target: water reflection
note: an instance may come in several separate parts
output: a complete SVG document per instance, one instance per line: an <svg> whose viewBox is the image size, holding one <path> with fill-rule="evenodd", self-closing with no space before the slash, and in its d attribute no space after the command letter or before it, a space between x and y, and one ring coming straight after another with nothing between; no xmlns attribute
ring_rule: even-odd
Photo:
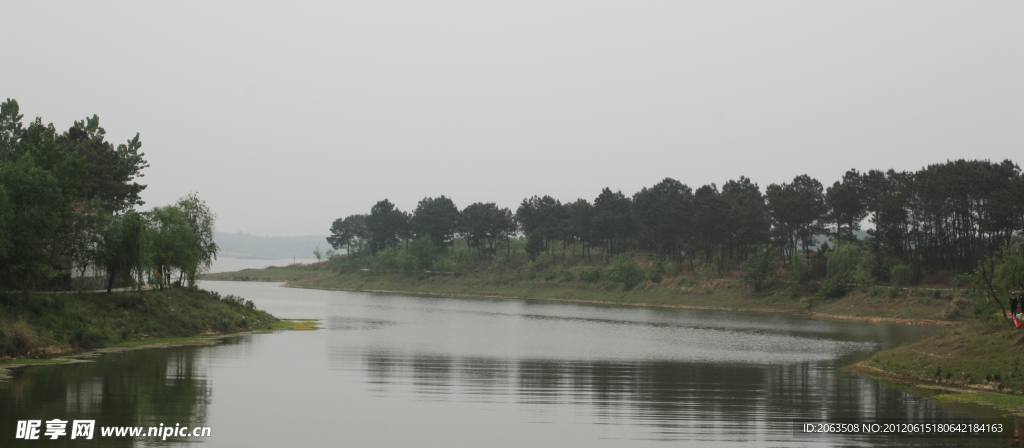
<svg viewBox="0 0 1024 448"><path fill-rule="evenodd" d="M12 440L17 419L96 419L99 426L145 426L163 423L213 427L214 436L208 439L134 441L135 446L338 446L611 446L1007 446L1002 439L917 439L818 435L804 438L793 433L798 420L893 419L917 423L935 418L1000 416L992 409L937 404L907 390L846 373L839 368L870 356L874 351L923 337L931 328L814 321L788 315L583 306L511 300L479 300L365 294L280 288L268 283L207 283L203 287L242 296L280 317L322 319L324 330L237 337L215 347L148 350L99 356L95 363L25 369L0 386L0 446ZM88 446L133 446L131 439L107 438ZM72 445L67 438L56 442L30 441L22 446Z"/></svg>
<svg viewBox="0 0 1024 448"><path fill-rule="evenodd" d="M97 429L90 446L133 446L134 441L129 438L101 438L98 428L102 426L155 426L178 423L190 426L205 426L212 388L196 355L197 348L177 348L101 355L96 361L62 366L22 368L12 371L12 378L0 386L0 436L4 446L81 446L83 441L70 439L70 433L55 440L14 440L17 420L96 420Z"/></svg>
<svg viewBox="0 0 1024 448"><path fill-rule="evenodd" d="M913 399L903 390L837 370L825 363L805 362L793 365L762 366L737 363L566 361L547 359L506 360L487 357L459 357L336 348L331 351L333 369L363 373L378 398L409 397L419 401L453 401L469 403L513 403L532 416L530 423L562 423L559 408L568 407L589 415L592 424L647 428L641 431L651 441L797 445L932 446L1007 446L1008 441L997 439L923 439L874 437L794 438L794 422L801 420L823 421L899 419L908 422L937 421L943 419L977 417L995 418L1003 415L997 411L986 412L975 409L968 415L924 399Z"/></svg>

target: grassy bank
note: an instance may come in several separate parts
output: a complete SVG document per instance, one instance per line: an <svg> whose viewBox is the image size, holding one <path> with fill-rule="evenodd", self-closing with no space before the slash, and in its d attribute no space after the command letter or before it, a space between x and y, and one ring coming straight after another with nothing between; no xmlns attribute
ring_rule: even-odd
<svg viewBox="0 0 1024 448"><path fill-rule="evenodd" d="M940 394L932 398L940 401L982 403L1024 415L1024 373L1024 333L998 319L976 321L968 325L939 332L921 341L877 353L867 360L849 367L851 371L868 376L887 379L907 384L948 389L956 393Z"/></svg>
<svg viewBox="0 0 1024 448"><path fill-rule="evenodd" d="M925 384L943 389L931 397L939 401L982 403L1019 413L1024 412L1024 397L1009 394L1024 394L1024 332L991 317L994 310L988 300L975 291L932 287L900 288L877 286L857 288L838 299L825 299L813 292L813 288L776 280L759 293L740 280L738 273L726 273L717 279L695 275L665 275L656 282L649 278L639 281L630 288L615 280L611 266L527 265L527 269L480 269L459 275L423 273L408 275L396 270L337 269L326 263L311 265L300 265L208 275L209 280L264 281L285 281L292 287L433 294L488 296L582 301L596 303L811 313L812 317L829 319L908 323L949 324L956 327L942 331L925 340L879 353L867 361L848 367L853 372L917 386ZM603 268L599 276L591 273Z"/></svg>
<svg viewBox="0 0 1024 448"><path fill-rule="evenodd" d="M251 302L232 296L222 297L217 294L201 290L177 288L161 291L121 292L109 294L63 294L17 293L0 295L0 359L48 357L125 344L137 344L144 339L151 342L155 338L178 338L231 333L269 328L279 320L267 313L256 309Z"/></svg>
<svg viewBox="0 0 1024 448"><path fill-rule="evenodd" d="M867 288L855 290L840 299L824 299L795 285L779 282L761 292L755 292L740 280L738 274L721 278L705 278L698 275L665 275L656 282L645 278L628 288L614 278L612 267L552 265L513 269L478 270L460 275L422 273L409 275L394 271L333 269L325 263L211 274L206 276L207 280L259 281L282 281L293 287L454 295L492 296L581 301L625 305L712 308L785 312L808 312L823 318L895 321L939 321L954 324L971 318L982 298L971 291L938 290L934 288Z"/></svg>

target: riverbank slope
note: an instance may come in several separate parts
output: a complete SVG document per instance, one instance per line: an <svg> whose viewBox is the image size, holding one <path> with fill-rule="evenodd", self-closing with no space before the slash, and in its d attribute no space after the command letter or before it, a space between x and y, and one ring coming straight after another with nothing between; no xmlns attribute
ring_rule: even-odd
<svg viewBox="0 0 1024 448"><path fill-rule="evenodd" d="M91 294L65 293L9 293L0 295L0 362L26 358L33 359L64 355L111 346L116 344L129 345L154 338L175 338L234 333L268 328L280 321L269 313L256 309L252 302L234 296L222 297L218 294L198 289L174 288L163 290L137 291Z"/></svg>
<svg viewBox="0 0 1024 448"><path fill-rule="evenodd" d="M669 276L656 283L644 280L628 291L617 283L606 281L588 283L560 276L548 280L542 273L532 278L468 273L459 277L448 275L411 275L382 271L336 271L312 265L295 265L208 275L206 280L282 281L291 287L379 292L575 301L598 304L720 309L801 313L820 319L951 326L924 340L878 353L868 360L848 368L856 373L918 386L937 387L957 394L939 394L932 398L948 401L971 401L989 404L1018 413L1024 412L1024 398L1011 395L1024 392L1024 332L992 317L987 300L976 291L929 288L892 288L876 287L854 290L841 298L828 300L783 283L758 294L737 279L701 279L697 277Z"/></svg>
<svg viewBox="0 0 1024 448"><path fill-rule="evenodd" d="M696 276L667 276L659 282L645 280L626 290L622 284L608 280L588 282L563 272L544 272L532 277L486 273L469 273L459 276L434 274L404 275L398 272L360 270L352 271L337 271L315 265L294 265L205 275L204 280L255 281L285 281L289 287L377 292L557 300L604 304L778 312L807 313L816 318L826 319L954 326L973 317L975 306L982 297L969 290L947 290L920 288L871 288L853 291L840 299L825 299L792 285L782 284L757 293L736 278L703 279Z"/></svg>

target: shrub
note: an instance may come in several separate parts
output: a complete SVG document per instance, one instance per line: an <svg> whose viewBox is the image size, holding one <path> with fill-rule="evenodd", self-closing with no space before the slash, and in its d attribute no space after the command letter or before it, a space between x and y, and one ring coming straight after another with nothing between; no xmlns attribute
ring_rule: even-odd
<svg viewBox="0 0 1024 448"><path fill-rule="evenodd" d="M618 283L622 283L625 290L630 290L647 277L644 272L635 261L632 257L620 257L617 261L614 269L612 273L612 279Z"/></svg>
<svg viewBox="0 0 1024 448"><path fill-rule="evenodd" d="M908 285L912 279L913 273L912 268L907 265L893 265L890 270L890 276L892 287L899 287Z"/></svg>
<svg viewBox="0 0 1024 448"><path fill-rule="evenodd" d="M543 279L547 281L552 281L556 280L559 276L560 272L559 273L559 268L554 268L544 271Z"/></svg>
<svg viewBox="0 0 1024 448"><path fill-rule="evenodd" d="M30 349L32 341L32 337L30 329L25 320L19 320L10 328L9 333L10 331L9 337L14 348L20 352L24 352Z"/></svg>
<svg viewBox="0 0 1024 448"><path fill-rule="evenodd" d="M425 236L421 236L412 242L409 247L408 252L416 270L427 270L432 266L438 255L438 250L431 239Z"/></svg>
<svg viewBox="0 0 1024 448"><path fill-rule="evenodd" d="M845 280L837 276L828 276L822 283L818 292L822 297L831 299L843 297L847 291L847 284Z"/></svg>
<svg viewBox="0 0 1024 448"><path fill-rule="evenodd" d="M760 292L765 286L771 271L774 256L773 252L770 248L760 247L742 264L741 268L744 272L742 277L743 281L752 286L755 291Z"/></svg>
<svg viewBox="0 0 1024 448"><path fill-rule="evenodd" d="M575 280L576 275L572 269L562 269L561 272L561 276L562 280L567 282Z"/></svg>
<svg viewBox="0 0 1024 448"><path fill-rule="evenodd" d="M598 268L594 268L590 269L587 269L580 272L580 280L589 283L596 283L602 280L603 274L602 269Z"/></svg>
<svg viewBox="0 0 1024 448"><path fill-rule="evenodd" d="M663 280L665 273L665 268L664 264L662 260L657 260L653 265L647 276L649 280L653 283L659 283Z"/></svg>
<svg viewBox="0 0 1024 448"><path fill-rule="evenodd" d="M834 250L825 254L826 260L826 277L819 290L819 295L826 298L839 298L846 294L851 283L870 280L870 264L862 263L863 257L859 248L852 244L837 244Z"/></svg>
<svg viewBox="0 0 1024 448"><path fill-rule="evenodd" d="M717 275L718 269L717 264L713 263L704 263L697 268L697 273L699 277L703 280L709 280L713 278Z"/></svg>

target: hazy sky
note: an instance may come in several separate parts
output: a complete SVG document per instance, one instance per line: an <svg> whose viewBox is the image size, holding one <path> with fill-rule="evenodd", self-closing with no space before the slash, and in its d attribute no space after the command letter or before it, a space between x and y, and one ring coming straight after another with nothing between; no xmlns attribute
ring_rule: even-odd
<svg viewBox="0 0 1024 448"><path fill-rule="evenodd" d="M763 188L807 173L828 186L850 168L912 170L949 159L1024 160L1024 1L859 1L596 1L374 1L348 2L4 2L0 16L0 98L17 98L27 121L38 116L64 130L87 115L98 114L111 142L122 143L139 131L149 167L144 176L146 207L167 204L194 190L219 214L218 230L266 235L326 234L333 219L367 211L384 197L410 212L424 196L447 195L461 208L480 200L515 209L525 196L549 194L564 201L595 198L604 186L629 194L671 176L695 188L747 175Z"/></svg>

